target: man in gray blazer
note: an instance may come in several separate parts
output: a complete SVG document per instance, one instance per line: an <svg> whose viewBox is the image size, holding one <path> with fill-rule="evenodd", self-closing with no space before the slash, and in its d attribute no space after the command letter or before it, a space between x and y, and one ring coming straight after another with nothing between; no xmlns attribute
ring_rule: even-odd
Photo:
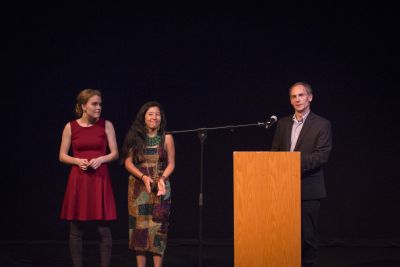
<svg viewBox="0 0 400 267"><path fill-rule="evenodd" d="M294 114L283 118L278 121L271 149L273 151L301 151L301 222L302 244L302 267L316 266L319 251L318 230L318 222L320 203L320 199L326 197L326 192L324 179L323 166L328 160L332 146L331 125L328 120L313 113L310 109L310 105L313 98L312 90L309 84L301 82L297 82L289 88L289 92L290 102L294 109Z"/></svg>

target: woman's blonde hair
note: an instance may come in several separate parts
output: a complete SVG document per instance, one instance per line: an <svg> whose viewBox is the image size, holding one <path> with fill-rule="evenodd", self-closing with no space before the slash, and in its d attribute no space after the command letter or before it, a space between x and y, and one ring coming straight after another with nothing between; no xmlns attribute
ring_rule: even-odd
<svg viewBox="0 0 400 267"><path fill-rule="evenodd" d="M83 114L82 105L86 104L91 97L96 95L100 97L102 96L100 91L95 89L84 89L78 94L76 100L75 113L78 118L80 118L82 115Z"/></svg>

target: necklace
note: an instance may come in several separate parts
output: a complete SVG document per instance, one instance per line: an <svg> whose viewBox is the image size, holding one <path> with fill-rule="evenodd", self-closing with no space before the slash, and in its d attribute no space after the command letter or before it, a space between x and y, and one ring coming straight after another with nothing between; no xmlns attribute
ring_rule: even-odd
<svg viewBox="0 0 400 267"><path fill-rule="evenodd" d="M161 140L161 136L159 135L157 135L153 137L146 136L146 146L154 146L158 145Z"/></svg>

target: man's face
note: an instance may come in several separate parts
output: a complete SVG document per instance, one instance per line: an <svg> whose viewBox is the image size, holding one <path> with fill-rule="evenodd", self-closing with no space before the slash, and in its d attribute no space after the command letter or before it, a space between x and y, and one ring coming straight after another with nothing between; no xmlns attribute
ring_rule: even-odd
<svg viewBox="0 0 400 267"><path fill-rule="evenodd" d="M297 113L305 113L309 111L310 109L310 103L312 100L312 94L308 94L307 90L306 89L303 85L296 85L291 89L290 96L290 100L291 104Z"/></svg>

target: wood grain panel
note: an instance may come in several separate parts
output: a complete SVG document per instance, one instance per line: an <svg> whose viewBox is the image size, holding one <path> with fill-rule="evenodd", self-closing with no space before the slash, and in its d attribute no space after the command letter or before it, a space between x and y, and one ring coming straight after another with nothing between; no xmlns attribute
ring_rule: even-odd
<svg viewBox="0 0 400 267"><path fill-rule="evenodd" d="M235 267L256 267L260 266L277 267L295 267L301 265L300 184L300 152L234 152L234 255Z"/></svg>

